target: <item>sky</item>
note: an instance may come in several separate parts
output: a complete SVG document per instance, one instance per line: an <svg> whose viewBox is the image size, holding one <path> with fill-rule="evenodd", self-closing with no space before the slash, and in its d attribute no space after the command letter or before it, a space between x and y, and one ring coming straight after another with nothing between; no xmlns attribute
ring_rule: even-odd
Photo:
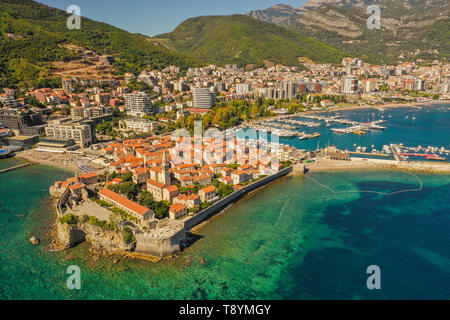
<svg viewBox="0 0 450 320"><path fill-rule="evenodd" d="M65 10L71 5L78 5L81 10L81 15L92 19L110 24L133 33L140 33L152 36L173 31L180 23L189 18L205 15L217 15L244 14L251 10L264 9L276 4L283 3L296 7L302 7L307 0L37 0L40 2L53 7Z"/></svg>

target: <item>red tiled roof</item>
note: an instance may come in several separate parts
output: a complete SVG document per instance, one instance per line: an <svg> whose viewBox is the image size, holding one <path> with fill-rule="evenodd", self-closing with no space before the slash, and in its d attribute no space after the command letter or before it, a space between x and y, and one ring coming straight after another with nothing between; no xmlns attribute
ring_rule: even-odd
<svg viewBox="0 0 450 320"><path fill-rule="evenodd" d="M165 186L165 184L159 182L151 179L149 179L148 181L147 179L147 184L150 184L161 189L163 189Z"/></svg>
<svg viewBox="0 0 450 320"><path fill-rule="evenodd" d="M187 207L185 205L177 203L173 203L175 204L170 205L169 211L171 212L175 212L175 213L186 209Z"/></svg>
<svg viewBox="0 0 450 320"><path fill-rule="evenodd" d="M92 172L90 173L84 174L79 176L79 178L84 179L88 179L93 178L98 176L96 172Z"/></svg>
<svg viewBox="0 0 450 320"><path fill-rule="evenodd" d="M71 185L69 188L72 190L75 190L83 188L82 187L82 185L80 184L73 184L75 185Z"/></svg>
<svg viewBox="0 0 450 320"><path fill-rule="evenodd" d="M133 211L138 214L143 216L145 214L150 210L140 205L135 202L128 199L108 189L102 189L99 193L104 196L125 207Z"/></svg>
<svg viewBox="0 0 450 320"><path fill-rule="evenodd" d="M171 185L165 188L165 189L169 191L169 192L173 192L178 191L178 187L174 185Z"/></svg>
<svg viewBox="0 0 450 320"><path fill-rule="evenodd" d="M208 186L200 190L201 191L205 193L206 195L206 193L215 192L216 189L215 186L211 185L209 186Z"/></svg>

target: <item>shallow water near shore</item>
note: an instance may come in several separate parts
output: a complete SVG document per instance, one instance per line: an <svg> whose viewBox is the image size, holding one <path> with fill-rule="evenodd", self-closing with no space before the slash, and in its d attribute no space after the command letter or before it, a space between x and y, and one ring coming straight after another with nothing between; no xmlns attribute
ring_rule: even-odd
<svg viewBox="0 0 450 320"><path fill-rule="evenodd" d="M45 240L45 234L51 221L51 209L47 205L48 188L53 182L71 176L68 172L50 167L37 165L0 175L0 245L3 249L0 253L0 298L5 299L304 299L449 299L450 273L450 204L446 200L450 191L450 175L419 175L424 184L424 190L386 197L378 194L354 193L334 194L306 177L286 177L244 198L197 230L200 239L175 259L154 264L145 261L123 260L115 265L104 259L94 266L85 260L87 245L61 253L44 251L45 244L35 247L28 242L29 236L36 234ZM418 181L409 174L392 171L351 171L353 172L315 173L311 177L335 190L371 190L385 192L417 188ZM374 264L380 266L382 274L382 291L369 291L366 287L367 267ZM81 267L82 289L71 291L66 288L66 268L73 263Z"/></svg>

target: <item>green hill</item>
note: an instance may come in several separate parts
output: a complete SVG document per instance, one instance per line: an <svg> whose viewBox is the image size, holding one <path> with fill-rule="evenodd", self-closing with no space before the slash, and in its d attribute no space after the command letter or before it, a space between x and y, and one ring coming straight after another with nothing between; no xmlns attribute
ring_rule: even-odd
<svg viewBox="0 0 450 320"><path fill-rule="evenodd" d="M362 58L366 61L376 64L395 64L404 61L430 62L436 59L443 61L448 61L450 57L450 0L390 0L386 1L374 0L309 0L303 7L298 8L287 5L277 5L264 10L249 11L248 16L267 22L271 22L303 35L306 35ZM370 16L367 12L368 5L379 5L381 12L381 29L370 30L367 26L367 20Z"/></svg>
<svg viewBox="0 0 450 320"><path fill-rule="evenodd" d="M298 57L306 57L318 62L326 62L339 63L347 54L328 45L273 24L242 15L233 15L231 16L204 16L187 20L178 26L173 32L156 36L153 41L206 62L222 65L233 63L242 66L248 64L263 65L265 60L288 65L299 65Z"/></svg>
<svg viewBox="0 0 450 320"><path fill-rule="evenodd" d="M113 55L116 59L115 68L119 73L140 71L145 65L150 64L155 68L162 68L168 65L176 65L184 69L190 66L197 65L197 62L179 53L167 49L151 42L143 35L133 34L107 24L94 21L83 17L80 30L69 30L66 26L66 22L69 15L64 11L46 6L31 0L1 0L0 8L0 87L33 84L40 79L47 76L50 68L50 63L54 61L68 61L76 58L75 54L60 46L63 44L70 43L87 48L101 54ZM8 32L14 34L12 38L7 37Z"/></svg>

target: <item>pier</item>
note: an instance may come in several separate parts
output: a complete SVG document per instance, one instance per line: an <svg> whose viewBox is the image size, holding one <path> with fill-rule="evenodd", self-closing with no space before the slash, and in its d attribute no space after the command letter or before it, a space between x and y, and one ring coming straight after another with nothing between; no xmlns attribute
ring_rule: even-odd
<svg viewBox="0 0 450 320"><path fill-rule="evenodd" d="M24 167L30 166L33 164L29 163L25 163L27 164L23 164L8 168L0 170L0 174L20 169Z"/></svg>
<svg viewBox="0 0 450 320"><path fill-rule="evenodd" d="M379 153L374 153L358 152L347 152L351 155L355 155L370 156L388 157L390 157L390 155L389 154Z"/></svg>

